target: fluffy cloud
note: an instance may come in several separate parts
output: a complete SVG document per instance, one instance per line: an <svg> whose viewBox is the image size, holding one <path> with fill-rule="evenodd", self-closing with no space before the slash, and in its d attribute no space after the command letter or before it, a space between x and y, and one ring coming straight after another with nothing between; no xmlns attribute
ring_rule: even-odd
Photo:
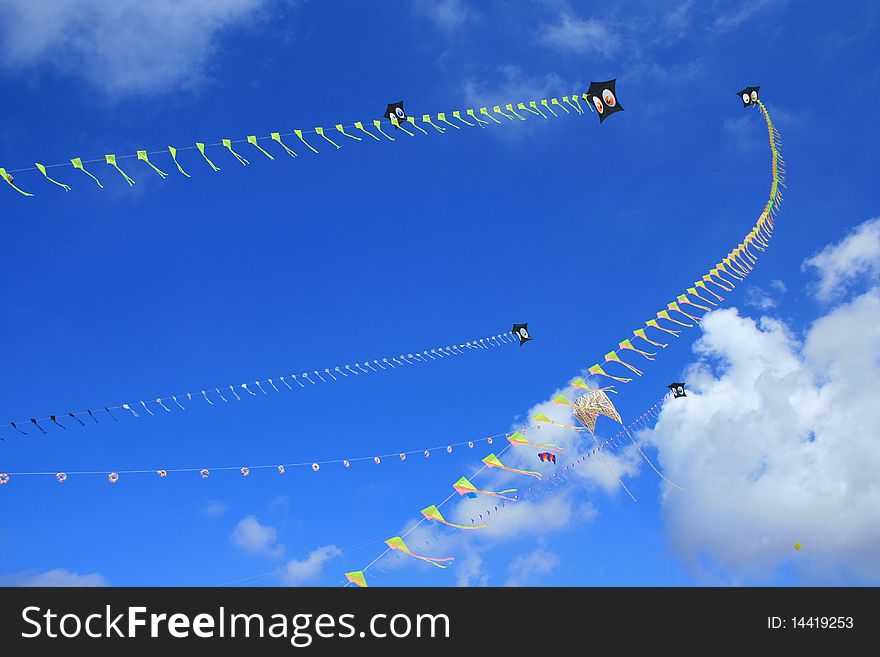
<svg viewBox="0 0 880 657"><path fill-rule="evenodd" d="M508 586L523 586L534 581L541 575L549 573L556 569L560 562L558 555L540 546L531 553L519 555L512 560L508 568L510 576L506 584Z"/></svg>
<svg viewBox="0 0 880 657"><path fill-rule="evenodd" d="M877 280L880 276L880 217L865 221L838 243L827 246L818 253L804 262L803 267L808 270L815 270L819 277L816 292L817 298L823 301L829 301L843 292L849 286L859 279Z"/></svg>
<svg viewBox="0 0 880 657"><path fill-rule="evenodd" d="M233 543L244 551L274 557L280 557L284 551L284 546L277 543L277 530L273 527L261 524L255 516L245 516L236 526L230 536Z"/></svg>
<svg viewBox="0 0 880 657"><path fill-rule="evenodd" d="M561 12L554 23L542 24L538 31L538 39L540 43L558 50L573 52L579 54L589 54L607 57L613 54L617 51L620 40L618 36L609 24L593 18L583 19L566 12Z"/></svg>
<svg viewBox="0 0 880 657"><path fill-rule="evenodd" d="M765 290L759 286L750 286L745 289L746 295L745 304L759 309L763 311L769 310L777 306L781 297L787 290L785 285L781 280L775 279L770 281L769 290Z"/></svg>
<svg viewBox="0 0 880 657"><path fill-rule="evenodd" d="M266 0L154 0L147 2L137 0L0 0L0 48L2 65L10 69L30 69L47 64L83 78L108 96L136 95L193 87L201 81L217 41L225 30L255 18L267 4Z"/></svg>
<svg viewBox="0 0 880 657"><path fill-rule="evenodd" d="M311 582L319 578L326 562L341 555L343 551L334 545L325 545L312 550L303 560L290 560L284 567L282 577L286 584L290 586L299 586L305 583Z"/></svg>
<svg viewBox="0 0 880 657"><path fill-rule="evenodd" d="M880 291L874 289L838 307L812 324L801 343L782 322L765 317L757 322L731 309L712 312L703 321L704 334L694 347L700 359L686 374L691 391L685 403L667 403L649 438L658 447L661 464L670 477L687 488L687 493L664 493L663 505L670 542L675 551L696 569L722 570L735 582L746 577L766 578L791 561L805 580L817 582L880 581L880 490L875 473L880 454L875 428L880 424L880 408L874 398L880 383ZM805 545L803 552L793 551L795 541Z"/></svg>
<svg viewBox="0 0 880 657"><path fill-rule="evenodd" d="M455 32L465 25L473 16L473 11L460 0L422 0L416 4L417 10L429 19L440 29L448 33Z"/></svg>
<svg viewBox="0 0 880 657"><path fill-rule="evenodd" d="M35 574L24 574L5 578L5 585L28 587L104 587L109 586L104 576L98 573L80 574L59 568Z"/></svg>

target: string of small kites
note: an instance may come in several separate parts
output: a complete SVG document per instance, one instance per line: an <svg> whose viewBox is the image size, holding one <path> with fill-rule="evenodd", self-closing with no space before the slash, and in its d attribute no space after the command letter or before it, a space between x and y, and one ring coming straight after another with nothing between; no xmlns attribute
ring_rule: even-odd
<svg viewBox="0 0 880 657"><path fill-rule="evenodd" d="M780 152L781 139L766 108L758 97L759 87L748 87L737 93L745 108L758 107L766 123L771 154L771 186L769 196L758 219L743 241L686 292L689 296L703 300L713 307L718 303L700 295L697 288L713 296L719 302L724 300L706 284L712 285L726 291L732 291L736 284L721 274L726 274L736 280L743 280L752 270L757 258L749 249L764 252L773 233L774 219L780 206L784 184L784 166ZM590 389L582 379L576 379L569 384L575 388L584 388L589 391L572 402L562 395L552 398L554 403L570 408L583 427L561 424L540 413L531 420L577 431L589 431L595 443L594 452L631 498L636 499L605 458L595 432L598 416L605 416L623 425L623 421L606 393L610 388ZM386 549L363 569L345 573L346 585L367 586L366 571L392 550L397 551L440 568L445 568L454 557L432 557L413 553L403 538L425 521L433 521L456 529L473 530L485 528L486 524L462 525L446 521L439 509L455 495L450 495L439 504L429 506L421 511L423 518L408 530L385 541ZM677 337L682 331L660 325L657 318L684 327L694 326L669 315L670 310L698 323L701 318L684 311L679 304L685 304L710 311L711 307L699 305L684 293L644 325ZM531 442L522 432L516 432L508 438L510 445L535 447L547 450L538 454L540 461L556 462L555 454L562 449L556 444ZM496 468L542 480L541 472L506 467L493 452L483 459L483 467L475 474L479 474L487 468ZM458 495L483 494L500 498L513 490L492 492L478 489L463 477L454 487ZM606 373L600 363L588 368L588 374L607 377L625 384L633 380L629 378ZM681 488L666 478L644 453L629 431L625 429L626 434L644 459L661 478L676 488ZM615 350L604 357L604 363L618 363L641 377L642 372L621 359ZM652 361L657 354L638 349L627 339L619 343L618 349L633 351ZM632 332L635 336L650 344L663 348L668 345L649 339L643 327ZM674 382L668 386L674 398L685 397L684 383ZM463 481L471 485L461 485Z"/></svg>
<svg viewBox="0 0 880 657"><path fill-rule="evenodd" d="M242 166L249 166L250 160L238 150L246 146L272 161L276 158L266 147L280 150L295 159L300 155L285 141L294 138L312 153L318 154L315 138L337 149L343 148L334 138L346 142L361 141L366 138L378 141L395 141L395 137L383 130L383 126L393 126L395 135L404 133L413 138L419 133L444 133L450 129L459 130L464 126L485 128L493 123L525 121L527 116L549 119L571 114L582 115L586 113L581 104L582 99L591 111L598 113L601 124L609 115L622 110L615 95L615 80L592 83L586 92L547 99L513 102L487 107L419 115L407 115L403 101L388 104L382 120L356 121L350 124L337 123L332 128L316 127L310 130L296 129L286 132L275 131L261 137L255 134L235 139L223 138L218 142L208 143L197 141L192 145L156 150L139 149L134 153L120 155L109 153L102 158L86 159L75 157L66 162L48 165L37 163L32 167L10 170L0 167L0 177L14 190L26 198L34 195L19 186L13 173L39 172L49 182L68 192L72 186L49 175L50 171L72 167L88 177L103 190L104 184L85 166L103 163L113 168L131 188L137 182L120 166L128 160L135 160L165 180L171 163L182 176L191 177L177 156L195 150L214 173L222 170L214 160L224 151ZM159 157L171 159L167 165Z"/></svg>
<svg viewBox="0 0 880 657"><path fill-rule="evenodd" d="M425 364L438 360L462 355L467 351L486 351L508 344L522 344L531 339L527 324L515 324L510 333L502 333L457 344L448 345L417 352L328 368L232 385L227 385L132 402L102 406L26 420L11 421L7 425L22 435L30 435L22 427L32 427L44 434L48 433L45 427L54 426L61 429L68 429L61 421L70 418L83 427L93 423L98 426L98 415L105 415L116 422L114 411L121 412L136 418L157 413L187 410L183 402L201 401L211 406L218 402L226 403L233 399L239 401L246 397L263 395L316 385L334 383L346 378L363 376L410 365Z"/></svg>

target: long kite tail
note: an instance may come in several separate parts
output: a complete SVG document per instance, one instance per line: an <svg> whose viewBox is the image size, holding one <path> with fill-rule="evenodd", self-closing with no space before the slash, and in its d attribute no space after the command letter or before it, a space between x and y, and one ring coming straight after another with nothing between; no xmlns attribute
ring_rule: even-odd
<svg viewBox="0 0 880 657"><path fill-rule="evenodd" d="M679 490L684 491L684 488L674 483L661 473L661 472L642 450L638 443L631 434L628 428L624 426L624 431L638 451L643 458L660 478Z"/></svg>

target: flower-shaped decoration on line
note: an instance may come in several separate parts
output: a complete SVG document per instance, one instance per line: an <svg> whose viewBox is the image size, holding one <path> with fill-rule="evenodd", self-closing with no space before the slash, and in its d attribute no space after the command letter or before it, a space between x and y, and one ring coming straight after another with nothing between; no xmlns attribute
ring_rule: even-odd
<svg viewBox="0 0 880 657"><path fill-rule="evenodd" d="M114 484L118 482L119 478L119 477L118 473L113 472L108 475L108 479L109 483Z"/></svg>
<svg viewBox="0 0 880 657"><path fill-rule="evenodd" d="M277 468L279 474L284 474L285 472L285 468L283 465L279 465Z"/></svg>
<svg viewBox="0 0 880 657"><path fill-rule="evenodd" d="M245 477L249 476L250 472L249 468L247 467L242 467L240 470L241 474Z"/></svg>
<svg viewBox="0 0 880 657"><path fill-rule="evenodd" d="M399 456L401 461L405 461L407 457L405 453L401 453Z"/></svg>
<svg viewBox="0 0 880 657"><path fill-rule="evenodd" d="M472 448L471 449L474 447L474 443L471 441L469 441L468 444L468 448Z"/></svg>
<svg viewBox="0 0 880 657"><path fill-rule="evenodd" d="M343 464L345 468L349 468L350 466L350 462L347 460L343 460Z"/></svg>
<svg viewBox="0 0 880 657"><path fill-rule="evenodd" d="M381 463L381 461L380 457L377 456L373 458L374 462L374 463L379 464Z"/></svg>
<svg viewBox="0 0 880 657"><path fill-rule="evenodd" d="M446 451L451 454L453 451L453 447L451 446L447 446Z"/></svg>
<svg viewBox="0 0 880 657"><path fill-rule="evenodd" d="M67 474L63 472L60 472L56 474L56 478L59 483L64 483L67 479Z"/></svg>
<svg viewBox="0 0 880 657"><path fill-rule="evenodd" d="M430 450L425 450L424 453L424 457L426 458L430 457Z"/></svg>
<svg viewBox="0 0 880 657"><path fill-rule="evenodd" d="M4 485L9 483L10 478L8 474L6 473L0 473L0 485Z"/></svg>
<svg viewBox="0 0 880 657"><path fill-rule="evenodd" d="M200 474L201 478L206 479L208 478L210 474L208 469L201 469Z"/></svg>
<svg viewBox="0 0 880 657"><path fill-rule="evenodd" d="M312 467L312 470L316 472L320 470L320 465L317 463L313 463L311 467Z"/></svg>
<svg viewBox="0 0 880 657"><path fill-rule="evenodd" d="M164 478L167 477L167 471L163 469L161 469L157 471L157 473L160 478Z"/></svg>

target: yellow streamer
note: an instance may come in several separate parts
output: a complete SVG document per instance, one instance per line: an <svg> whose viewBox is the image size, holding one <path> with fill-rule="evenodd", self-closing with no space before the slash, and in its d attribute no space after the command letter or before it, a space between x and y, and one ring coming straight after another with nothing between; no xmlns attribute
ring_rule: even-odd
<svg viewBox="0 0 880 657"><path fill-rule="evenodd" d="M279 132L271 132L270 138L276 142L280 144L291 157L298 157L296 152L290 148L282 141L281 136Z"/></svg>
<svg viewBox="0 0 880 657"><path fill-rule="evenodd" d="M103 186L98 179L84 168L81 158L72 158L71 162L75 169L79 169L95 181L100 188L103 188Z"/></svg>
<svg viewBox="0 0 880 657"><path fill-rule="evenodd" d="M496 118L489 113L487 107L482 107L484 108L480 108L480 113L499 124L501 124L501 122Z"/></svg>
<svg viewBox="0 0 880 657"><path fill-rule="evenodd" d="M161 170L157 167L150 161L146 150L137 150L137 159L146 163L163 179L167 178L168 174Z"/></svg>
<svg viewBox="0 0 880 657"><path fill-rule="evenodd" d="M39 163L35 163L35 165L40 172L51 182L61 187L66 191L70 191L71 187L68 185L60 182L50 177L47 172L47 168L43 165Z"/></svg>
<svg viewBox="0 0 880 657"><path fill-rule="evenodd" d="M135 181L126 174L118 165L117 160L115 154L106 154L105 159L106 163L114 167L123 177L130 186L134 186Z"/></svg>
<svg viewBox="0 0 880 657"><path fill-rule="evenodd" d="M256 148L268 158L274 161L275 157L261 147L258 143L257 137L254 135L250 135L252 136L247 136L247 142L252 145Z"/></svg>
<svg viewBox="0 0 880 657"><path fill-rule="evenodd" d="M312 151L317 154L319 152L305 140L303 136L303 132L301 130L295 129L294 132L301 141Z"/></svg>
<svg viewBox="0 0 880 657"><path fill-rule="evenodd" d="M0 176L2 176L3 180L15 190L24 196L32 198L33 194L26 192L14 184L13 180L10 179L10 174L8 174L5 168L0 167Z"/></svg>
<svg viewBox="0 0 880 657"><path fill-rule="evenodd" d="M177 152L176 148L172 146L168 146L169 153L171 154L172 158L178 169L180 173L187 177L191 177L182 167L178 161L176 156Z"/></svg>
<svg viewBox="0 0 880 657"><path fill-rule="evenodd" d="M328 137L327 137L325 133L324 128L320 127L316 127L315 132L338 149L342 148L338 144Z"/></svg>
<svg viewBox="0 0 880 657"><path fill-rule="evenodd" d="M462 117L460 111L456 110L452 112L453 117L456 118L463 123L471 127L474 127L474 124L466 120Z"/></svg>
<svg viewBox="0 0 880 657"><path fill-rule="evenodd" d="M460 129L460 127L448 121L445 114L445 113L440 112L437 116L438 120L443 122L451 126L456 129Z"/></svg>
<svg viewBox="0 0 880 657"><path fill-rule="evenodd" d="M215 165L211 159L207 156L205 144L201 142L196 142L197 149L198 149L212 169L215 172L221 169Z"/></svg>
<svg viewBox="0 0 880 657"><path fill-rule="evenodd" d="M374 120L373 123L376 129L384 136L391 141L395 141L395 139L383 131L382 126L382 122L378 120Z"/></svg>
<svg viewBox="0 0 880 657"><path fill-rule="evenodd" d="M222 145L227 148L230 152L243 166L247 166L250 162L242 156L237 153L232 147L232 143L230 139L221 139Z"/></svg>
<svg viewBox="0 0 880 657"><path fill-rule="evenodd" d="M444 133L447 129L440 126L433 122L431 117L428 113L422 116L422 121L432 126L441 133Z"/></svg>
<svg viewBox="0 0 880 657"><path fill-rule="evenodd" d="M412 137L416 136L404 127L401 123L394 115L389 117L393 125L407 134Z"/></svg>
<svg viewBox="0 0 880 657"><path fill-rule="evenodd" d="M380 138L365 129L361 120L354 123L355 128L360 130L374 139L374 140L381 141Z"/></svg>

